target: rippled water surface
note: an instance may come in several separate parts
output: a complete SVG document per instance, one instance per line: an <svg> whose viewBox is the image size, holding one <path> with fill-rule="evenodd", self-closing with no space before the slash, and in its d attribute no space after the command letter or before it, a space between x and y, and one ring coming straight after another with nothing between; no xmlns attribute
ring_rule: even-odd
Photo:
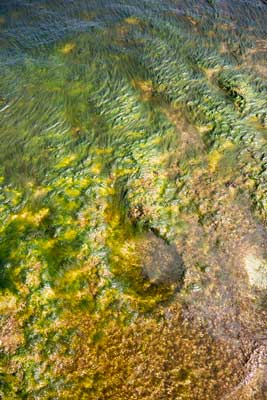
<svg viewBox="0 0 267 400"><path fill-rule="evenodd" d="M267 399L267 145L267 5L265 1L219 0L106 1L80 0L0 0L0 399L185 400Z"/></svg>

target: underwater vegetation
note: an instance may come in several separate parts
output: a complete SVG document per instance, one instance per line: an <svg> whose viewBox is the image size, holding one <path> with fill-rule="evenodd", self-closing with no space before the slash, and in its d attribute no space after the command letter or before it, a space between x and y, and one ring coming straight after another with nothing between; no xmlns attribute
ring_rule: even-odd
<svg viewBox="0 0 267 400"><path fill-rule="evenodd" d="M266 82L267 8L264 2L247 2L244 8L241 1L173 1L133 4L79 1L56 1L3 3L0 7L0 384L0 399L181 400L266 399L267 387L267 88Z"/></svg>

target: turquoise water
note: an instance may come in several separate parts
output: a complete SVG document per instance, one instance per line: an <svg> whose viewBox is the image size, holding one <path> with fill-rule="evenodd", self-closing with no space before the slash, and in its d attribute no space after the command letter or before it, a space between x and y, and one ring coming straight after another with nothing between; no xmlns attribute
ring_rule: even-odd
<svg viewBox="0 0 267 400"><path fill-rule="evenodd" d="M0 397L4 399L183 399L251 399L253 391L257 399L265 399L266 374L267 204L266 180L267 162L267 88L266 84L267 6L263 1L144 1L134 2L84 1L1 1L0 8L0 220Z"/></svg>

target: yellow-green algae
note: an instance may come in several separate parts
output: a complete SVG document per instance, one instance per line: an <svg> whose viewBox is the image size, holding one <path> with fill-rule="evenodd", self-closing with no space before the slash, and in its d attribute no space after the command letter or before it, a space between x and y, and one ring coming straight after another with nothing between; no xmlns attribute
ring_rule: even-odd
<svg viewBox="0 0 267 400"><path fill-rule="evenodd" d="M231 21L222 23L219 17L212 22L207 18L163 13L154 24L148 18L130 15L105 28L79 34L40 50L42 64L29 55L22 64L5 68L1 77L1 126L0 270L1 280L1 396L5 399L143 399L220 399L228 393L243 399L250 398L246 391L251 383L243 380L250 374L249 358L265 345L262 335L266 329L266 296L260 285L251 285L246 270L246 260L239 255L252 249L265 257L267 208L266 185L266 84L248 58L234 50L240 43L239 35L231 34ZM172 283L154 284L142 275L143 247L149 231L178 248L185 265L185 276L179 291ZM255 399L260 399L263 382L257 380ZM224 43L225 31L229 41Z"/></svg>

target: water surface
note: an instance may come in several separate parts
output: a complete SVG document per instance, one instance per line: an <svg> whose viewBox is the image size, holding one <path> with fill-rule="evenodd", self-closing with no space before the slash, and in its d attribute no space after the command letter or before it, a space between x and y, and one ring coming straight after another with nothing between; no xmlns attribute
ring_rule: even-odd
<svg viewBox="0 0 267 400"><path fill-rule="evenodd" d="M51 0L2 0L0 6L0 277L1 304L0 357L1 362L0 397L4 399L138 399L143 400L266 399L267 351L266 342L267 236L266 232L267 210L267 88L266 84L267 6L264 1L194 0L135 1Z"/></svg>

